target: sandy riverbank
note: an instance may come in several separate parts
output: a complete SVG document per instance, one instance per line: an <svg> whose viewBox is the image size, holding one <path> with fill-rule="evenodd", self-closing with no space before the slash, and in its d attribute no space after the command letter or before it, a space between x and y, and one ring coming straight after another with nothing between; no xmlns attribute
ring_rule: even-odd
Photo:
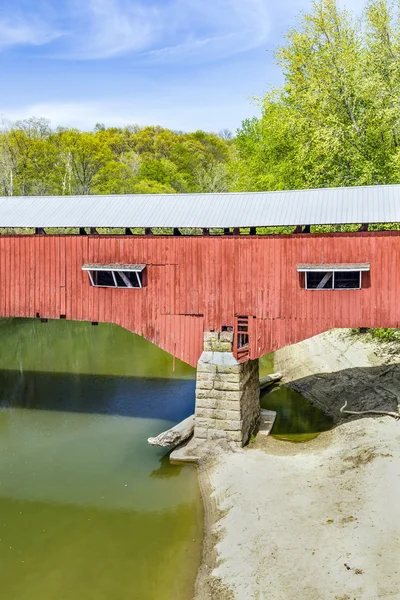
<svg viewBox="0 0 400 600"><path fill-rule="evenodd" d="M199 468L207 516L204 563L198 580L196 600L357 600L400 599L400 423L388 417L367 417L342 423L333 430L306 444L294 445L274 440L260 440L241 451L221 453ZM277 353L275 366L284 372L286 381L326 408L337 418L345 397L356 411L366 405L396 411L398 366L394 357L388 371L387 356L378 356L374 343L365 343L347 334L332 332Z"/></svg>

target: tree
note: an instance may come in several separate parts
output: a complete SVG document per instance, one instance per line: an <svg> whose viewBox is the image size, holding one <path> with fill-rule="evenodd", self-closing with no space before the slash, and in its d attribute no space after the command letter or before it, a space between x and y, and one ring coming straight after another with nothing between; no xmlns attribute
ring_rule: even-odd
<svg viewBox="0 0 400 600"><path fill-rule="evenodd" d="M7 194L31 195L38 193L45 194L49 193L54 183L53 179L56 169L56 150L52 142L50 123L45 119L38 119L32 118L23 121L19 121L12 125L6 124L0 139L0 150L1 176L3 191Z"/></svg>
<svg viewBox="0 0 400 600"><path fill-rule="evenodd" d="M237 136L238 160L236 166L239 174L237 188L242 189L252 180L256 189L273 189L387 183L398 181L400 173L399 134L400 72L400 34L398 5L384 0L372 0L367 6L361 22L345 10L340 10L334 0L319 0L314 2L312 12L301 17L299 26L289 32L284 46L277 51L276 56L285 76L283 87L268 93L261 102L262 118L244 123Z"/></svg>
<svg viewBox="0 0 400 600"><path fill-rule="evenodd" d="M86 195L95 192L96 181L100 179L101 170L110 162L114 159L112 151L102 138L93 133L86 133L75 130L71 130L60 134L60 144L61 154L64 165L64 170L65 174L63 186L68 193L81 194Z"/></svg>
<svg viewBox="0 0 400 600"><path fill-rule="evenodd" d="M218 134L218 135L221 139L226 140L228 141L233 139L234 137L232 131L229 129L225 128L221 130L220 130Z"/></svg>
<svg viewBox="0 0 400 600"><path fill-rule="evenodd" d="M229 177L229 173L225 164L221 163L212 163L205 167L199 167L194 176L196 187L199 192L206 192L214 193L227 192L229 189L230 178Z"/></svg>

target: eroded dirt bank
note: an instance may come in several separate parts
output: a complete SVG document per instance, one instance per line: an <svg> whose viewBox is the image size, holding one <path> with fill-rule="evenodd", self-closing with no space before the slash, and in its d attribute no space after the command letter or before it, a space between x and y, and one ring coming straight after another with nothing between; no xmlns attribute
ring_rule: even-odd
<svg viewBox="0 0 400 600"><path fill-rule="evenodd" d="M400 599L400 423L389 417L367 417L345 422L311 442L301 445L278 442L272 438L252 444L243 451L220 453L200 469L201 479L209 522L206 543L206 560L198 582L197 599L235 600L355 600ZM345 333L331 332L302 344L301 349L294 347L278 352L275 366L284 372L286 381L292 379L293 385L319 404L330 402L329 411L338 418L344 395L361 410L366 404L397 409L397 367L395 357L387 372L387 357L377 355L373 343L364 343ZM308 384L305 389L297 387L299 382ZM347 392L350 376L351 371L351 393Z"/></svg>
<svg viewBox="0 0 400 600"><path fill-rule="evenodd" d="M392 411L396 411L400 400L400 349L387 344L373 342L365 335L354 335L348 330L332 330L304 341L298 344L284 348L275 353L274 360L275 369L283 373L285 383L308 398L337 420L343 419L339 409L347 399L348 404L347 409L354 410L364 410L368 409Z"/></svg>

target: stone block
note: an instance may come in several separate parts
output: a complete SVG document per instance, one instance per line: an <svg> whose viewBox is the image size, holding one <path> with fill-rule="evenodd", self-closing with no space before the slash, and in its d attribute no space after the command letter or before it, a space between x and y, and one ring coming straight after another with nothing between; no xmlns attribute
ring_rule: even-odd
<svg viewBox="0 0 400 600"><path fill-rule="evenodd" d="M206 373L215 374L217 370L217 365L208 363L199 362L197 368L197 373Z"/></svg>
<svg viewBox="0 0 400 600"><path fill-rule="evenodd" d="M237 442L240 447L242 444L243 436L241 431L226 431L226 438L233 442Z"/></svg>
<svg viewBox="0 0 400 600"><path fill-rule="evenodd" d="M197 384L199 389L208 390L212 390L213 386L213 383L214 382L205 380L205 381L198 382L198 384Z"/></svg>
<svg viewBox="0 0 400 600"><path fill-rule="evenodd" d="M196 401L203 399L209 399L209 390L204 390L197 388L196 391Z"/></svg>
<svg viewBox="0 0 400 600"><path fill-rule="evenodd" d="M208 429L206 428L196 427L195 425L194 432L194 437L196 438L207 439L207 435Z"/></svg>
<svg viewBox="0 0 400 600"><path fill-rule="evenodd" d="M220 374L239 374L241 371L241 365L239 364L228 365L222 364L218 364L217 367L217 372Z"/></svg>
<svg viewBox="0 0 400 600"><path fill-rule="evenodd" d="M242 414L240 410L235 411L231 410L227 410L229 411L226 411L226 417L224 417L228 420L238 420L238 421L242 420Z"/></svg>
<svg viewBox="0 0 400 600"><path fill-rule="evenodd" d="M216 420L212 418L205 418L197 417L197 414L195 417L195 427L205 428L208 429L212 429L216 428Z"/></svg>
<svg viewBox="0 0 400 600"><path fill-rule="evenodd" d="M219 340L222 342L228 342L232 344L233 343L234 335L233 331L231 332L230 332L224 331L226 332L221 332L219 335Z"/></svg>
<svg viewBox="0 0 400 600"><path fill-rule="evenodd" d="M216 408L219 410L224 410L228 411L241 413L241 407L239 402L235 402L227 401L221 400L223 401L217 401Z"/></svg>
<svg viewBox="0 0 400 600"><path fill-rule="evenodd" d="M213 382L217 375L211 372L198 372L196 378L196 383L198 383L204 381L209 381Z"/></svg>
<svg viewBox="0 0 400 600"><path fill-rule="evenodd" d="M222 374L218 371L218 377L219 377L224 381L229 382L236 383L238 384L242 382L242 378L240 373Z"/></svg>
<svg viewBox="0 0 400 600"><path fill-rule="evenodd" d="M227 412L228 411L219 409L214 411L214 417L215 419L219 419L226 420L227 418Z"/></svg>
<svg viewBox="0 0 400 600"><path fill-rule="evenodd" d="M214 388L215 390L228 391L238 391L240 384L231 382L227 382L227 381L216 378L214 382Z"/></svg>
<svg viewBox="0 0 400 600"><path fill-rule="evenodd" d="M212 349L215 352L219 352L224 353L222 352L227 352L231 353L232 351L232 344L228 342L221 342L217 340L218 341L214 341L211 343Z"/></svg>
<svg viewBox="0 0 400 600"><path fill-rule="evenodd" d="M215 420L216 427L215 428L220 430L222 429L226 431L240 431L242 427L242 421Z"/></svg>
<svg viewBox="0 0 400 600"><path fill-rule="evenodd" d="M224 400L226 392L220 390L210 389L197 389L196 392L196 398L199 399L203 398L220 400Z"/></svg>
<svg viewBox="0 0 400 600"><path fill-rule="evenodd" d="M212 377L210 378L202 377L198 377L197 380L196 385L196 389L199 390L212 390L213 388L214 382Z"/></svg>
<svg viewBox="0 0 400 600"><path fill-rule="evenodd" d="M227 439L229 432L227 432L223 430L209 430L207 436L207 438L212 440L223 439Z"/></svg>
<svg viewBox="0 0 400 600"><path fill-rule="evenodd" d="M199 360L199 363L207 363L214 364L213 361L214 353L211 351L203 351Z"/></svg>
<svg viewBox="0 0 400 600"><path fill-rule="evenodd" d="M199 398L197 395L196 404L196 415L198 414L198 410L201 409L219 409L219 405L218 401L214 398Z"/></svg>
<svg viewBox="0 0 400 600"><path fill-rule="evenodd" d="M218 332L204 332L204 338L203 336L204 342L207 342L218 341L219 337L219 336Z"/></svg>
<svg viewBox="0 0 400 600"><path fill-rule="evenodd" d="M212 419L219 418L215 416L216 411L212 408L202 408L197 406L196 408L195 415L197 421L199 417L200 418ZM225 411L225 415L226 417L226 413Z"/></svg>

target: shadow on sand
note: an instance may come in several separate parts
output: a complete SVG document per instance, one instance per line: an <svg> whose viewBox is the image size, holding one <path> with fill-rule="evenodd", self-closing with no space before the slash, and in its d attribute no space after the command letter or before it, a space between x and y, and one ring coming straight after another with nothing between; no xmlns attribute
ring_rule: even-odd
<svg viewBox="0 0 400 600"><path fill-rule="evenodd" d="M347 415L340 412L341 408L347 400L346 410L358 411L375 410L391 412L397 412L400 404L400 363L369 367L361 367L346 369L329 373L319 373L288 382L287 385L313 402L337 422L352 420L365 417L375 417L379 419L379 415Z"/></svg>

